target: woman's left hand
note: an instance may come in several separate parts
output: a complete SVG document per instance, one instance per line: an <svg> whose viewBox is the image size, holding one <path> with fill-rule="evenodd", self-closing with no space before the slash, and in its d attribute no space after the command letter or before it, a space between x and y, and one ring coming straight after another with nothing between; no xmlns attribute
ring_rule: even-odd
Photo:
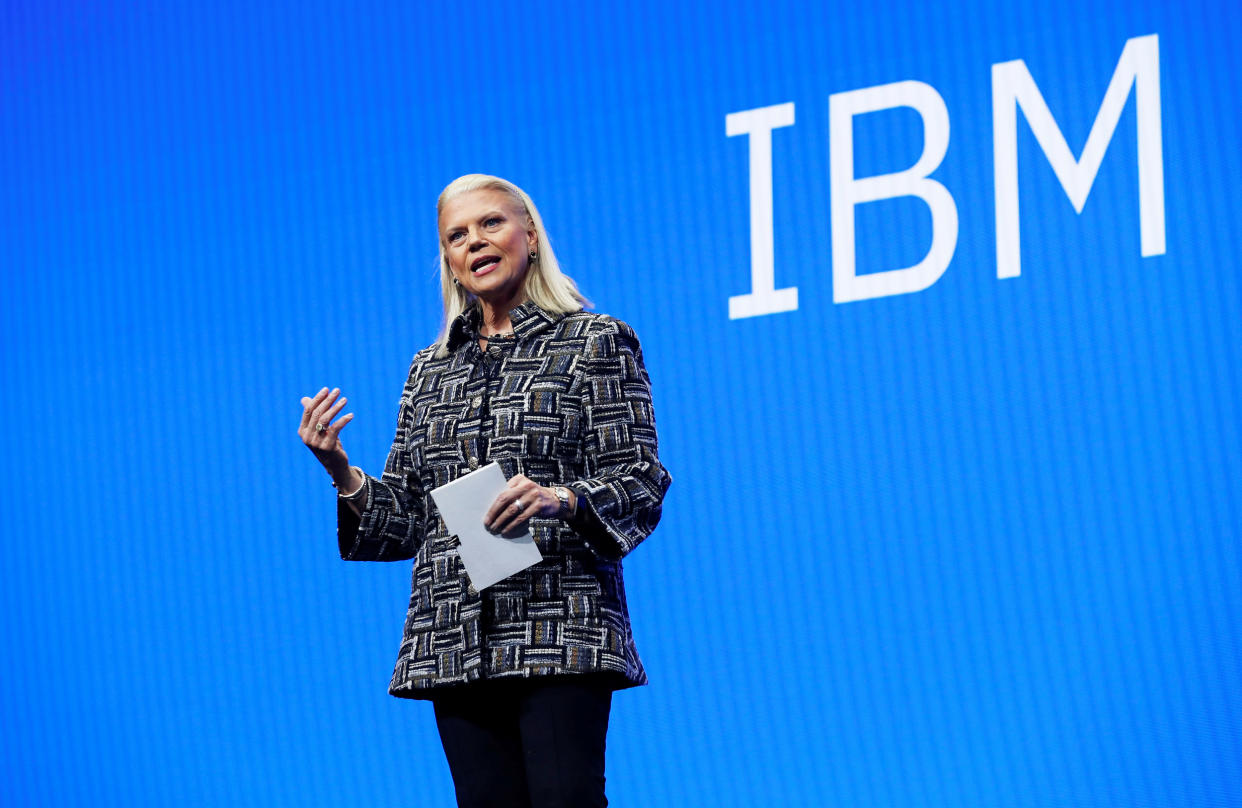
<svg viewBox="0 0 1242 808"><path fill-rule="evenodd" d="M518 474L508 480L507 486L497 498L484 516L484 523L488 530L494 533L504 534L521 529L532 517L552 517L560 512L560 501L552 489L538 485L524 475Z"/></svg>

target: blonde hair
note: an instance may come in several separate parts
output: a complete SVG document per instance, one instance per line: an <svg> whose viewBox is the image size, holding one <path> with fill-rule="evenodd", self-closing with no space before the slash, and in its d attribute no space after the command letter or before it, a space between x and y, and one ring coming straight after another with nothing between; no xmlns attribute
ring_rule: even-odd
<svg viewBox="0 0 1242 808"><path fill-rule="evenodd" d="M571 313L593 305L580 293L574 280L561 271L540 215L533 201L522 189L502 178L481 174L468 174L455 179L441 193L437 202L437 227L444 205L451 199L464 193L481 190L496 190L506 194L523 208L532 223L536 236L536 260L531 261L523 281L524 297L549 313ZM474 297L454 281L443 242L438 233L440 275L444 317L433 355L439 358L447 355L449 334L454 321L476 303Z"/></svg>

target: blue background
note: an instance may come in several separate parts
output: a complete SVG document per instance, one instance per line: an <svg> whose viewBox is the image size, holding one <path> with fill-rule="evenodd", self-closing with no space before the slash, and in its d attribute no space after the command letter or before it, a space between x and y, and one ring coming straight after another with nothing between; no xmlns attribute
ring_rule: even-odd
<svg viewBox="0 0 1242 808"><path fill-rule="evenodd" d="M589 8L574 3L4 2L0 7L0 237L5 547L0 559L0 802L6 805L451 805L453 795L428 706L385 695L409 588L409 565L344 564L335 553L333 489L295 434L302 395L340 385L358 416L343 435L354 463L381 470L409 357L438 330L434 198L454 176L476 170L512 178L537 200L564 266L602 310L631 322L643 339L672 486L661 527L626 563L635 630L653 685L617 695L609 751L609 795L617 806L1220 806L1240 803L1242 292L1239 287L1240 17L1234 3L1028 2L729 4L638 2ZM935 86L950 111L950 149L934 176L954 194L962 226L952 264L922 293L833 305L828 172L828 95L908 79ZM1023 275L995 278L990 65L1023 58L1075 154L1080 151L1127 38L1159 34L1168 240L1164 256L1139 257L1134 98L1130 97L1082 215L1076 215L1024 121L1018 125ZM747 138L724 136L727 113L794 101L797 124L772 133L777 287L798 286L797 311L730 322L727 297L750 292ZM929 247L932 221L923 202L904 198L858 208L859 271L909 266ZM904 169L922 149L918 116L896 109L856 120L857 175Z"/></svg>

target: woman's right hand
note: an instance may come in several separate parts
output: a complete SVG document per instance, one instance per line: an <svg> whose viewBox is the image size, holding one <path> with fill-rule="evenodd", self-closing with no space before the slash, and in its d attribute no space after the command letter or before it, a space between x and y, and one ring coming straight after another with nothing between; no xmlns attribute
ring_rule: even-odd
<svg viewBox="0 0 1242 808"><path fill-rule="evenodd" d="M352 412L336 418L348 400L343 397L338 398L340 390L324 387L313 397L302 397L301 402L304 409L298 432L299 436L333 478L339 490L350 491L356 488L357 482L339 437L341 429L354 418Z"/></svg>

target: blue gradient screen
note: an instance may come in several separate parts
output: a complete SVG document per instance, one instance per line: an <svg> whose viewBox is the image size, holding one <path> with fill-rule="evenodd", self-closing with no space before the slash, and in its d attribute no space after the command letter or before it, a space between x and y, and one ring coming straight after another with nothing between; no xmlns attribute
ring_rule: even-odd
<svg viewBox="0 0 1242 808"><path fill-rule="evenodd" d="M342 435L352 461L375 474L384 466L408 361L439 329L434 199L454 176L477 171L511 178L536 199L562 263L600 310L630 322L642 339L671 486L659 530L625 561L634 629L652 684L616 695L608 751L609 794L614 806L1204 807L1242 804L1242 240L1239 6L1216 2L679 3L119 2L6 0L0 7L0 266L6 537L0 561L0 804L18 806L451 806L454 797L428 705L386 695L409 592L410 564L343 563L336 554L334 489L296 434L302 395L339 385L357 416Z"/></svg>

